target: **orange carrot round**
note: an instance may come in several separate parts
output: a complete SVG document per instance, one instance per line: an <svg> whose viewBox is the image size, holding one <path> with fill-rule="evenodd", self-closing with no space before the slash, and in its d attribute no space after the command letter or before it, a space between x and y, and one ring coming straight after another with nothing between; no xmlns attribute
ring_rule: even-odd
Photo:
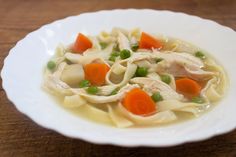
<svg viewBox="0 0 236 157"><path fill-rule="evenodd" d="M159 40L144 32L142 32L139 44L139 48L144 49L158 48L158 49L162 48L162 44Z"/></svg>
<svg viewBox="0 0 236 157"><path fill-rule="evenodd" d="M195 81L191 79L187 78L182 78L177 80L176 81L176 88L177 92L181 93L182 94L188 98L192 98L198 96L199 96L201 90L201 86Z"/></svg>
<svg viewBox="0 0 236 157"><path fill-rule="evenodd" d="M135 88L133 89L127 93L123 101L123 106L129 111L134 114L139 115L143 115L143 116L152 114L153 113L156 111L156 107L155 103L147 93L142 90L138 88Z"/></svg>
<svg viewBox="0 0 236 157"><path fill-rule="evenodd" d="M92 85L98 85L98 86L106 84L105 83L105 79L106 75L110 68L105 64L99 63L92 63L88 64L84 66L85 78L87 80L89 80Z"/></svg>
<svg viewBox="0 0 236 157"><path fill-rule="evenodd" d="M86 50L92 47L92 43L86 36L81 33L79 33L74 44L72 49L73 49L74 52L78 53L82 53Z"/></svg>

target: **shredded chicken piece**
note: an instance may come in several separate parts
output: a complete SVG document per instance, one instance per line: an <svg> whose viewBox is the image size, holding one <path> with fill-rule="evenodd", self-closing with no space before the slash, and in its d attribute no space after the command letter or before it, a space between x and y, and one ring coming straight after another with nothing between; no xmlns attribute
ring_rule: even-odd
<svg viewBox="0 0 236 157"><path fill-rule="evenodd" d="M119 32L118 35L118 41L120 50L126 49L131 50L129 40L128 39L123 33Z"/></svg>
<svg viewBox="0 0 236 157"><path fill-rule="evenodd" d="M56 70L53 74L49 74L45 76L46 78L44 82L43 87L44 88L47 90L56 94L67 95L72 95L72 91L71 93L70 88L67 84L60 80L60 77L66 65L66 64L67 63L63 62L59 64L58 67L57 72Z"/></svg>
<svg viewBox="0 0 236 157"><path fill-rule="evenodd" d="M154 54L158 56L159 58L163 58L163 61L156 65L156 71L159 73L167 73L171 74L176 77L188 77L197 80L206 80L212 77L215 74L212 72L206 71L202 69L204 67L204 63L198 58L197 58L190 54L186 53L166 52L165 53L156 51L154 49Z"/></svg>

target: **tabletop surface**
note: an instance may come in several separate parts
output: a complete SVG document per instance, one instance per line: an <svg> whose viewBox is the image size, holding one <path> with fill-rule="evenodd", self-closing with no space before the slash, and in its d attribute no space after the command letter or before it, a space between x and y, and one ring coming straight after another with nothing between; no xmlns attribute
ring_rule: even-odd
<svg viewBox="0 0 236 157"><path fill-rule="evenodd" d="M7 99L6 94L2 87L2 81L0 78L0 156L3 157L42 157L50 156L55 157L79 156L98 157L118 157L153 156L184 157L182 156L202 157L206 156L211 157L236 157L236 130L229 133L212 138L204 141L186 144L173 147L163 148L149 148L145 147L127 148L108 145L97 145L76 139L67 138L53 131L40 127L27 117L17 111L13 104ZM91 12L99 10L121 8L148 8L162 10L169 10L188 13L194 15L213 20L223 25L228 26L236 30L236 0L135 0L83 0L42 0L38 1L34 0L0 0L0 68L2 69L4 59L8 54L10 49L21 39L27 34L43 25L68 16L75 15L85 12Z"/></svg>

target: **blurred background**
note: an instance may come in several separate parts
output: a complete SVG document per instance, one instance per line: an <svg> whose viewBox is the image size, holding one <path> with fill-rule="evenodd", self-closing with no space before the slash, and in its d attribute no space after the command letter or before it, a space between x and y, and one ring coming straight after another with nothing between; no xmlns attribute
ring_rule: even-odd
<svg viewBox="0 0 236 157"><path fill-rule="evenodd" d="M5 93L2 88L2 81L0 78L0 157L26 157L30 156L35 157L45 157L49 156L56 157L78 156L99 157L110 156L114 157L125 156L131 157L140 156L153 156L184 157L182 156L202 157L206 156L211 157L236 157L236 131L207 140L200 142L186 144L168 148L146 148L142 147L136 148L125 148L108 145L96 145L75 139L71 139L49 130L43 128L37 125L27 117L18 112L14 106L7 98ZM161 10L168 10L185 13L198 16L212 20L236 30L236 0L39 0L0 0L0 68L2 69L4 59L8 54L9 50L15 45L17 41L21 39L27 34L43 25L68 16L80 14L86 12L92 12L100 10L135 8L139 9L146 8Z"/></svg>

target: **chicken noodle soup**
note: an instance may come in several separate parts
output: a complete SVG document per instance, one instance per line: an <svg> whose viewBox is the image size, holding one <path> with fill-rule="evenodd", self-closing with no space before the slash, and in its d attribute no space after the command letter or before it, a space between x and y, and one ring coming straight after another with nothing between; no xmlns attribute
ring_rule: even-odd
<svg viewBox="0 0 236 157"><path fill-rule="evenodd" d="M224 94L227 83L225 73L222 67L217 64L214 59L201 49L181 40L162 36L158 36L135 29L130 31L118 28L114 28L110 33L102 32L97 36L89 36L79 33L75 41L72 46L66 47L59 45L54 56L48 63L44 75L44 82L43 87L49 92L55 96L63 100L63 106L71 109L86 117L94 119L99 122L102 122L122 128L127 127L145 125L158 125L173 122L181 119L181 115L190 115L196 117L221 99Z"/></svg>

